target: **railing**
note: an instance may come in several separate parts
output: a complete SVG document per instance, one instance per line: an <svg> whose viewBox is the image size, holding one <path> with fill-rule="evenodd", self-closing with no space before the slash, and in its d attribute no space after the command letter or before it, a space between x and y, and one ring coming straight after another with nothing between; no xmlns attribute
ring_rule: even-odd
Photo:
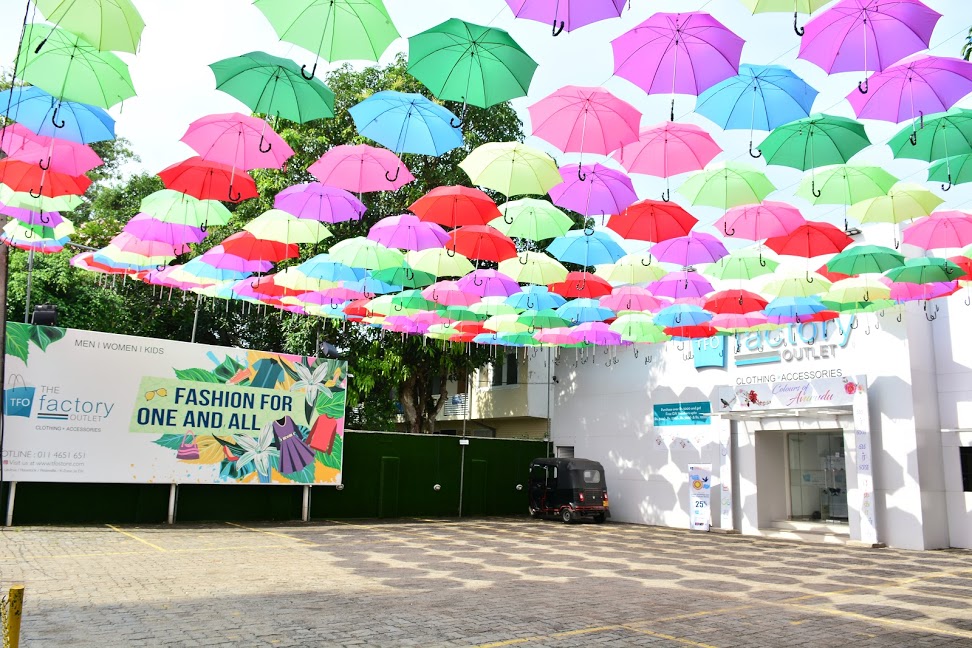
<svg viewBox="0 0 972 648"><path fill-rule="evenodd" d="M456 394L448 397L441 412L441 416L448 417L467 417L469 413L469 401L468 394Z"/></svg>

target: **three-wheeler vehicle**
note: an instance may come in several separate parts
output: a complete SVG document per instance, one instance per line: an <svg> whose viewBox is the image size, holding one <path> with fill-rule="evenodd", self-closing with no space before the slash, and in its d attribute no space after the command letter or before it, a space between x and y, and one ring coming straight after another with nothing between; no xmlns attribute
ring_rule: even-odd
<svg viewBox="0 0 972 648"><path fill-rule="evenodd" d="M578 458L537 458L530 463L529 493L529 512L533 518L556 516L567 524L582 518L590 518L597 523L603 523L610 515L608 495L603 468L599 462Z"/></svg>

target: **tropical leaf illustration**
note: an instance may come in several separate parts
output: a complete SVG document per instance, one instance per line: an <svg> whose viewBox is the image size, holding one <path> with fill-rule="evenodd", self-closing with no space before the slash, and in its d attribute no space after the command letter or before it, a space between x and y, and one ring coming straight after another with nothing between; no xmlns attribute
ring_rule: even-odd
<svg viewBox="0 0 972 648"><path fill-rule="evenodd" d="M318 414L334 419L340 419L345 417L345 410L346 392L342 391L336 391L334 392L323 393L318 396L316 404L316 410Z"/></svg>
<svg viewBox="0 0 972 648"><path fill-rule="evenodd" d="M212 372L201 368L189 368L187 369L174 369L177 378L181 380L212 383L220 383L225 382Z"/></svg>
<svg viewBox="0 0 972 648"><path fill-rule="evenodd" d="M219 378L221 382L226 383L230 381L240 370L245 368L245 365L240 363L230 356L227 356L224 361L215 368L212 372L215 376Z"/></svg>
<svg viewBox="0 0 972 648"><path fill-rule="evenodd" d="M176 434L163 434L160 438L155 440L154 443L166 448L174 450L178 450L179 447L182 441L183 436Z"/></svg>
<svg viewBox="0 0 972 648"><path fill-rule="evenodd" d="M27 363L29 351L30 328L28 325L17 323L8 323L6 333L6 352L9 354L19 358Z"/></svg>
<svg viewBox="0 0 972 648"><path fill-rule="evenodd" d="M330 468L340 470L342 465L343 445L343 437L338 434L334 441L331 453L327 454L320 452L316 452L316 459L324 465Z"/></svg>
<svg viewBox="0 0 972 648"><path fill-rule="evenodd" d="M51 344L65 337L66 333L65 329L57 327L45 326L34 326L30 328L30 341L39 347L42 351L46 351L47 347Z"/></svg>

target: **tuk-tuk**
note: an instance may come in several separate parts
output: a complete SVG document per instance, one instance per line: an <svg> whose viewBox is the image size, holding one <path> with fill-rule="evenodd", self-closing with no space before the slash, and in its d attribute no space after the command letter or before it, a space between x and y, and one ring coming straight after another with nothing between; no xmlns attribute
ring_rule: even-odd
<svg viewBox="0 0 972 648"><path fill-rule="evenodd" d="M538 458L531 461L529 485L529 511L532 517L557 516L565 523L570 523L579 518L590 517L597 523L603 523L610 515L608 497L603 467L599 462L577 458Z"/></svg>

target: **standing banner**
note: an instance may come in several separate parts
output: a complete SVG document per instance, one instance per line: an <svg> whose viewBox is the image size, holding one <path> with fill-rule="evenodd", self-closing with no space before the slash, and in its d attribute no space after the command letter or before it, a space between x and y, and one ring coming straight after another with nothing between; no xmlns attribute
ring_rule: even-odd
<svg viewBox="0 0 972 648"><path fill-rule="evenodd" d="M690 495L689 501L690 507L690 529L709 532L711 516L710 511L711 476L712 464L688 464Z"/></svg>
<svg viewBox="0 0 972 648"><path fill-rule="evenodd" d="M3 477L8 481L131 483L262 484L340 484L342 470L347 363L343 361L50 327L7 323L4 401Z"/></svg>

